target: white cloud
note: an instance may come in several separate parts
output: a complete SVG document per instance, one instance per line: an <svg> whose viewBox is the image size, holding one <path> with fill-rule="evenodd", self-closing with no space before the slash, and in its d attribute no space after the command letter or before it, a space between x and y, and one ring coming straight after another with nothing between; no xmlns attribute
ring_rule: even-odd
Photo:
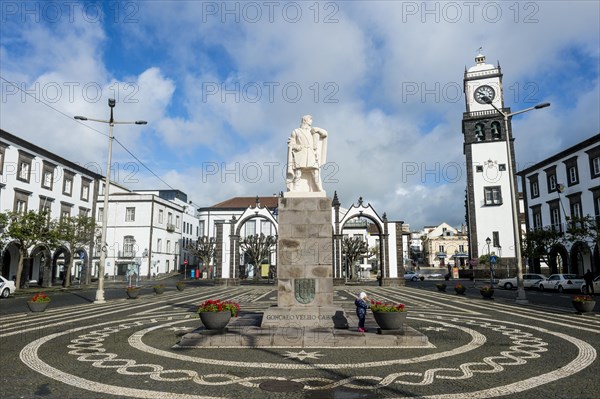
<svg viewBox="0 0 600 399"><path fill-rule="evenodd" d="M119 95L114 117L123 120L147 119L148 127L117 125L114 132L121 142L172 187L183 190L195 202L206 206L236 195L269 195L286 189L282 173L275 173L286 161L286 139L303 114L313 114L315 124L330 131L329 169L322 171L329 196L336 190L344 206L362 197L392 220L403 220L415 229L445 221L456 226L463 222L465 181L461 121L465 107L462 89L464 67L472 65L477 48L482 46L489 62L502 64L506 102L515 110L531 106L522 95L515 95L513 88L532 82L553 106L513 119L519 165L539 160L600 131L598 68L583 72L584 77L569 73L584 61L597 66L599 54L599 5L595 2L539 2L499 3L503 15L495 22L492 13L482 14L485 4L477 3L471 18L464 2L356 2L302 3L302 18L293 23L279 2L271 22L264 7L261 21L253 23L242 8L237 15L224 13L222 2L179 2L173 8L160 1L140 3L133 23L90 23L81 18L54 24L6 24L2 27L0 75L31 90L36 83L47 88L46 101L54 84L78 83L73 100L64 95L50 104L54 110L10 90L3 82L1 127L74 161L105 164L107 126L89 123L98 133L76 124L71 115L108 118L107 97ZM135 188L165 188L165 184L137 165ZM134 159L116 145L114 158L123 167ZM450 4L459 4L461 17L455 22ZM298 99L282 88L303 90ZM326 16L337 19L336 23L322 23ZM96 86L101 92L100 98L91 97ZM247 3L233 2L231 7L247 7ZM260 166L260 179L250 174ZM89 85L89 93L82 93L82 86Z"/></svg>

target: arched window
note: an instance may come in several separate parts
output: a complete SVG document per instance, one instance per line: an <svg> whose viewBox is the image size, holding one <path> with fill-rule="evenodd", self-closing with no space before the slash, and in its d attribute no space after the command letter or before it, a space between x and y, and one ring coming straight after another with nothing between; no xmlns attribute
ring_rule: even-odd
<svg viewBox="0 0 600 399"><path fill-rule="evenodd" d="M491 127L492 139L495 140L500 140L501 136L501 132L500 123L496 121L495 121L491 123Z"/></svg>
<svg viewBox="0 0 600 399"><path fill-rule="evenodd" d="M475 137L476 141L481 141L485 140L485 136L484 127L482 124L476 124L475 127Z"/></svg>

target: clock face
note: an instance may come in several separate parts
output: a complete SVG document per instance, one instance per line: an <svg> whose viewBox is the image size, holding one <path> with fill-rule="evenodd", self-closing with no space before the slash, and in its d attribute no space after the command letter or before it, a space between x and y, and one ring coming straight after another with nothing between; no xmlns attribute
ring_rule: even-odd
<svg viewBox="0 0 600 399"><path fill-rule="evenodd" d="M484 98L489 98L489 100L493 100L495 96L495 92L493 88L487 85L482 85L477 88L474 93L474 99L479 103L483 104L487 104L487 101L484 101Z"/></svg>

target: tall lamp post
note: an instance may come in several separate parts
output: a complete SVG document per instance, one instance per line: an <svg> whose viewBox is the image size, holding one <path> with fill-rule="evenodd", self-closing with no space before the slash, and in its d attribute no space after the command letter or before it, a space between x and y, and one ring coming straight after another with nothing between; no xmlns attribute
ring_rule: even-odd
<svg viewBox="0 0 600 399"><path fill-rule="evenodd" d="M485 241L487 245L488 253L488 259L490 271L490 286L493 287L493 272L491 259L491 255L490 248L491 240L488 236Z"/></svg>
<svg viewBox="0 0 600 399"><path fill-rule="evenodd" d="M517 295L516 302L522 304L528 303L523 283L523 272L521 254L521 235L517 211L518 205L516 197L515 178L513 174L512 161L511 146L507 144L507 158L511 200L513 229L515 250L515 254L517 265ZM512 116L550 106L550 103L543 103L515 112L507 113L495 106L489 97L484 97L483 101L491 106L499 113L503 116L505 132L508 144L510 143L509 130L509 120Z"/></svg>
<svg viewBox="0 0 600 399"><path fill-rule="evenodd" d="M100 264L99 265L98 286L94 303L105 303L104 290L104 278L107 249L108 250L106 239L108 218L108 205L110 178L111 159L112 155L113 129L115 124L127 124L146 125L147 121L137 121L127 122L115 121L113 117L113 110L116 104L116 99L108 99L108 105L110 109L110 118L107 120L89 118L82 116L74 116L75 119L83 121L91 121L103 123L107 123L109 126L109 137L107 163L106 172L104 193L103 212L102 216L101 239Z"/></svg>

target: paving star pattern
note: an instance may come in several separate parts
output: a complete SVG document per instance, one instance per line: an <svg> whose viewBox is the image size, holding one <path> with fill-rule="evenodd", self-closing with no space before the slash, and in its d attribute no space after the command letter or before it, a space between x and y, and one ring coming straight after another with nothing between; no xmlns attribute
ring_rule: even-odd
<svg viewBox="0 0 600 399"><path fill-rule="evenodd" d="M2 369L2 398L43 396L69 398L91 397L98 398L265 398L278 389L277 398L371 397L394 398L414 397L431 398L492 398L506 396L513 398L593 398L598 389L594 382L600 370L597 354L600 341L600 321L598 317L546 311L504 303L457 296L405 287L352 287L379 301L405 303L409 310L407 323L428 336L430 343L428 347L386 348L236 348L177 348L178 336L201 325L193 311L195 305L210 297L240 301L243 312L258 312L271 305L272 287L242 287L233 288L206 287L131 300L117 300L101 305L93 304L48 310L41 314L19 314L3 317L0 323L0 342L15 366ZM344 308L354 325L353 292L338 286L334 302ZM374 332L376 327L369 318L367 327Z"/></svg>

